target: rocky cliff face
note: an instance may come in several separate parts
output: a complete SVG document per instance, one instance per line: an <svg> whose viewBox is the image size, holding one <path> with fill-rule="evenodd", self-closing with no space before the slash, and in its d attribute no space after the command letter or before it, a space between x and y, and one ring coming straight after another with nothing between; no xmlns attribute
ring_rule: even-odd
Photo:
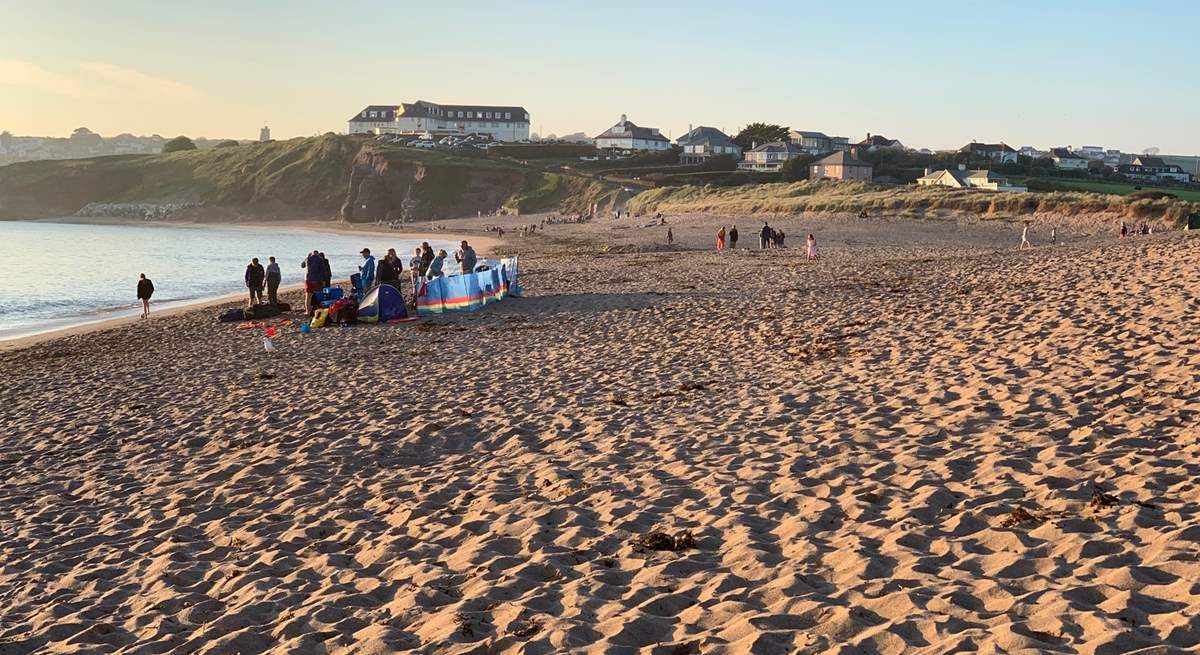
<svg viewBox="0 0 1200 655"><path fill-rule="evenodd" d="M393 160L366 145L354 160L346 199L341 208L342 219L352 222L364 222L402 220L424 220L495 211L526 184L525 174L520 171L500 168L472 167Z"/></svg>

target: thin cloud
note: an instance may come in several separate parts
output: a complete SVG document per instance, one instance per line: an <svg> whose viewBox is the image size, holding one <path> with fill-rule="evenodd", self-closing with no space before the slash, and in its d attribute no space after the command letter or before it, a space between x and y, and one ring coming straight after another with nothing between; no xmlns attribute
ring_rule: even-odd
<svg viewBox="0 0 1200 655"><path fill-rule="evenodd" d="M48 70L30 62L13 59L0 59L0 86L13 86L39 90L74 97L83 97L89 95L83 85L75 78Z"/></svg>
<svg viewBox="0 0 1200 655"><path fill-rule="evenodd" d="M182 82L151 76L136 70L112 64L96 62L89 62L82 65L82 69L109 83L118 85L127 89L145 93L183 99L194 99L204 95L197 89Z"/></svg>

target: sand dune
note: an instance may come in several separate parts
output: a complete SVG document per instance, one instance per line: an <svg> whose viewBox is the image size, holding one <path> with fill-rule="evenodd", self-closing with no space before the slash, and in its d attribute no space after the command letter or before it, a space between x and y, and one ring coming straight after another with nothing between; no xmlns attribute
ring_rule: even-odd
<svg viewBox="0 0 1200 655"><path fill-rule="evenodd" d="M659 229L553 226L545 237L517 240L527 295L473 314L401 326L283 333L268 357L255 336L213 323L210 309L1 352L0 448L0 653L653 653L1170 653L1200 647L1200 445L1199 241L1175 235L1116 240L1079 237L1067 245L1017 252L993 225L821 225L784 221L794 243L806 231L821 230L822 260L806 263L802 251L709 253L713 221L695 216L674 225L682 250L656 250Z"/></svg>

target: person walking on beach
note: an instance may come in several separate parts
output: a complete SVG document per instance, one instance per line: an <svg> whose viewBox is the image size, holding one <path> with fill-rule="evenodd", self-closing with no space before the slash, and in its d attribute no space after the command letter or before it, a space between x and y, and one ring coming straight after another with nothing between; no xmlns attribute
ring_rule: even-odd
<svg viewBox="0 0 1200 655"><path fill-rule="evenodd" d="M672 228L669 227L667 231L667 240L668 246L674 245L673 244L673 233Z"/></svg>
<svg viewBox="0 0 1200 655"><path fill-rule="evenodd" d="M249 290L249 301L251 305L258 304L263 303L263 286L265 279L265 270L256 257L252 259L245 272L245 282Z"/></svg>
<svg viewBox="0 0 1200 655"><path fill-rule="evenodd" d="M806 239L806 259L810 261L817 259L817 256L815 252L815 234L809 233Z"/></svg>
<svg viewBox="0 0 1200 655"><path fill-rule="evenodd" d="M736 248L737 243L738 239L738 230L734 224L728 232L728 239L729 247L731 250Z"/></svg>
<svg viewBox="0 0 1200 655"><path fill-rule="evenodd" d="M760 232L760 250L768 248L772 235L772 231L767 222L765 222Z"/></svg>
<svg viewBox="0 0 1200 655"><path fill-rule="evenodd" d="M374 257L372 256L369 248L365 248L360 252L365 262L359 267L360 277L360 285L363 292L370 290L375 285L376 267L376 263Z"/></svg>
<svg viewBox="0 0 1200 655"><path fill-rule="evenodd" d="M1026 222L1024 222L1021 234L1021 240L1019 248L1020 249L1032 248L1032 246L1028 239L1028 235L1030 224L1027 220Z"/></svg>
<svg viewBox="0 0 1200 655"><path fill-rule="evenodd" d="M462 274L473 273L477 262L477 255L473 249L465 239L460 243L460 248L455 254L455 260L460 264Z"/></svg>
<svg viewBox="0 0 1200 655"><path fill-rule="evenodd" d="M143 312L140 318L148 318L149 312L149 303L154 290L153 282L142 272L137 285L137 298L142 302Z"/></svg>
<svg viewBox="0 0 1200 655"><path fill-rule="evenodd" d="M717 234L716 243L716 249L718 253L723 252L725 244L726 230L724 226L721 226Z"/></svg>
<svg viewBox="0 0 1200 655"><path fill-rule="evenodd" d="M376 274L379 284L386 284L400 290L400 277L402 270L402 263L396 253L394 248L389 248L386 255L377 263L376 270Z"/></svg>
<svg viewBox="0 0 1200 655"><path fill-rule="evenodd" d="M281 281L281 270L275 258L272 255L269 259L269 263L266 268L266 279L268 303L272 305L278 305L278 291Z"/></svg>

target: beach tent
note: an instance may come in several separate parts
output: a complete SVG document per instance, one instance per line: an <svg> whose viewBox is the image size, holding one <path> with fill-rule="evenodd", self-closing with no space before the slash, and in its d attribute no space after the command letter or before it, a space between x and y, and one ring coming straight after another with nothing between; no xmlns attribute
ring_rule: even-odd
<svg viewBox="0 0 1200 655"><path fill-rule="evenodd" d="M367 293L358 308L358 322L373 323L385 322L390 320L406 318L407 314L404 298L399 290L389 284L381 284Z"/></svg>

